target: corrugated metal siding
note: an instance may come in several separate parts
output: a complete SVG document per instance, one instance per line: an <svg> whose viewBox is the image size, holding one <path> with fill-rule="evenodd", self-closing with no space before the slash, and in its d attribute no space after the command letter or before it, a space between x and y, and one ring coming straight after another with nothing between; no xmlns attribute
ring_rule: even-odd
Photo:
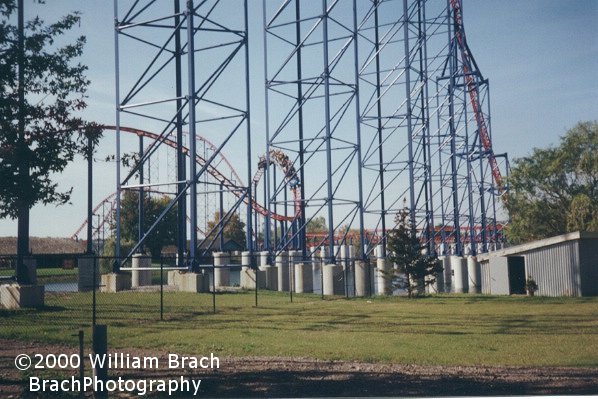
<svg viewBox="0 0 598 399"><path fill-rule="evenodd" d="M508 264L508 257L495 257L490 259L490 293L494 295L509 295L510 291L509 281Z"/></svg>
<svg viewBox="0 0 598 399"><path fill-rule="evenodd" d="M549 296L581 296L579 245L579 241L568 241L556 245L540 248L524 253L526 266L526 276L532 276L538 285L538 295Z"/></svg>
<svg viewBox="0 0 598 399"><path fill-rule="evenodd" d="M583 239L579 242L580 248L580 265L581 291L583 296L594 296L598 295L598 239Z"/></svg>
<svg viewBox="0 0 598 399"><path fill-rule="evenodd" d="M490 272L489 261L485 260L480 263L481 269L481 292L484 294L491 294L491 285Z"/></svg>

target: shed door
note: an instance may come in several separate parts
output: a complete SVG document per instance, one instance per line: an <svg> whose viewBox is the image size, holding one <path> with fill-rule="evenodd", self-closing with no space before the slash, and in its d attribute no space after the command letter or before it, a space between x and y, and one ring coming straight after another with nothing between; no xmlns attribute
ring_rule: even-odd
<svg viewBox="0 0 598 399"><path fill-rule="evenodd" d="M525 261L523 256L513 256L508 258L508 264L509 286L509 294L525 294Z"/></svg>

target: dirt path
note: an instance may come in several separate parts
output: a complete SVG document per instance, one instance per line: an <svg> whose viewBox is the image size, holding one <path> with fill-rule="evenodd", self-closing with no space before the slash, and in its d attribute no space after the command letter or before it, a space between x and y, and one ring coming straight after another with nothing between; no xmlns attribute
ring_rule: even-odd
<svg viewBox="0 0 598 399"><path fill-rule="evenodd" d="M173 371L166 368L148 370L122 369L111 371L110 378L120 377L133 379L170 378L184 377L202 380L198 396L203 397L300 397L337 396L419 396L560 395L598 394L598 368L586 368L475 367L395 365L339 361L320 361L312 359L251 357L245 358L220 358L220 369L213 371L195 370ZM0 398L39 397L24 393L28 376L36 373L25 374L16 369L14 363L15 357L22 353L31 355L35 353L76 353L77 349L54 345L50 346L10 340L0 340ZM158 356L161 365L166 363L167 354L136 350L117 350L132 356Z"/></svg>

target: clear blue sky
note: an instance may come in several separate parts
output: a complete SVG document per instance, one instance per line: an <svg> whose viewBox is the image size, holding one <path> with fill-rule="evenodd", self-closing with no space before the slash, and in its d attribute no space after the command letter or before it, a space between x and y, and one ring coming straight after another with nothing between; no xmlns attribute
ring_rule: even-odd
<svg viewBox="0 0 598 399"><path fill-rule="evenodd" d="M533 147L544 147L558 142L560 136L578 121L598 119L598 0L464 0L464 21L469 44L481 70L490 81L494 148L497 153L508 152L511 160L529 154ZM87 35L88 42L83 60L89 67L88 76L91 80L86 118L109 124L114 124L114 79L113 14L111 1L60 0L41 5L31 1L25 1L27 17L38 15L50 22L69 11L80 10L84 15L77 33ZM64 189L74 186L72 205L36 207L32 211L31 234L37 236L70 236L85 218L86 191L85 170L80 161L56 178ZM263 127L263 73L261 69L261 1L250 0L252 53L256 55L252 60L252 86L254 101L252 105L252 124L257 129ZM115 186L112 166L99 164L94 204L113 191ZM16 235L16 221L0 220L0 236ZM253 144L256 154L264 151L265 140L256 139ZM102 155L112 151L114 142L107 139L101 150ZM226 154L234 160L236 154Z"/></svg>

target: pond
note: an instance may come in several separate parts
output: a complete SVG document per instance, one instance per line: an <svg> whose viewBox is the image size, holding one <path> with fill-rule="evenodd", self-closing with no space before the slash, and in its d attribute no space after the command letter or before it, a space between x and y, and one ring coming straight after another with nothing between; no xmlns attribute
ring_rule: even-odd
<svg viewBox="0 0 598 399"><path fill-rule="evenodd" d="M78 283L76 282L54 282L52 283L47 283L44 285L45 289L45 292L77 292L78 290Z"/></svg>

